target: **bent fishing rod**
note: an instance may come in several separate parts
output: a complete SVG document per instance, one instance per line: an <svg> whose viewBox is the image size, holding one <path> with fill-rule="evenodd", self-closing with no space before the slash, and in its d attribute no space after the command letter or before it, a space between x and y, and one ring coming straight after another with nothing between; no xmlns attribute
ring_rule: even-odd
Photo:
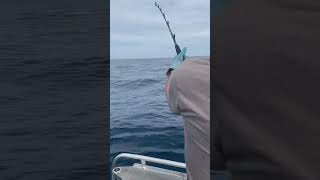
<svg viewBox="0 0 320 180"><path fill-rule="evenodd" d="M179 46L176 41L175 37L176 37L174 33L173 34L169 24L169 20L168 22L167 20L164 13L163 14L162 7L161 9L159 5L156 1L155 3L155 6L159 9L166 23L169 30L175 46L176 53L178 54L182 51L181 50ZM184 55L183 57L183 61L185 59Z"/></svg>

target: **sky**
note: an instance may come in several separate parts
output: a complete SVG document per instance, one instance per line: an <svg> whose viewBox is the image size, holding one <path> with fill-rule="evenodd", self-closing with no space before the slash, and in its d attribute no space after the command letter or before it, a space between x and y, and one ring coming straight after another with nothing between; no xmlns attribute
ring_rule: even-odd
<svg viewBox="0 0 320 180"><path fill-rule="evenodd" d="M160 12L155 5L155 1L149 0L111 0L110 15L110 34L111 42L110 47L111 59L126 59L149 58L167 58L176 56L174 45L168 29L164 20ZM210 56L210 0L157 0L158 3L164 12L172 30L176 35L177 42L180 46L180 48L187 47L187 56Z"/></svg>

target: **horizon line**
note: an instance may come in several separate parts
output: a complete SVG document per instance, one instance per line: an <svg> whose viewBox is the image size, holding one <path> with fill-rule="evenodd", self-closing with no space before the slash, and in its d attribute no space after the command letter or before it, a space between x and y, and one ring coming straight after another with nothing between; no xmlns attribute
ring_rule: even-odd
<svg viewBox="0 0 320 180"><path fill-rule="evenodd" d="M146 57L144 58L110 58L110 60L130 60L145 59L171 59L174 57ZM197 55L195 56L187 56L190 57L210 57L210 55Z"/></svg>

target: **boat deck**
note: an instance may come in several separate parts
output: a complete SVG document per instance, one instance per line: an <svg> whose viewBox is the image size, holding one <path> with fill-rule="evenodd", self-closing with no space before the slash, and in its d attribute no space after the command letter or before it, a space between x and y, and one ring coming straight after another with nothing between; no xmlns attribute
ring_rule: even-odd
<svg viewBox="0 0 320 180"><path fill-rule="evenodd" d="M157 163L156 164L169 166L185 170L186 166L185 163L178 162L162 159L151 157L141 155L125 153L117 155L113 161L112 166L112 180L187 180L187 174L183 172L176 171L162 168L154 166L147 165L147 162ZM116 166L117 161L121 158L133 159L141 162L139 163L135 163L131 166Z"/></svg>
<svg viewBox="0 0 320 180"><path fill-rule="evenodd" d="M115 176L115 180L187 180L187 178L186 173L183 173L169 170L155 167L151 166L145 166L143 167L139 164L135 164L132 166L128 166L118 167L114 168L113 172Z"/></svg>

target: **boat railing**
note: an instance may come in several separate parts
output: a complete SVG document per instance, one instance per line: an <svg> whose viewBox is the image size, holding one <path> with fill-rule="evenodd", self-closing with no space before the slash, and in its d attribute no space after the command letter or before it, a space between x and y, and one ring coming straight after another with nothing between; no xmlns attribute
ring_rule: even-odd
<svg viewBox="0 0 320 180"><path fill-rule="evenodd" d="M138 160L141 162L141 166L144 167L146 166L147 162L149 162L156 163L156 164L169 166L184 169L186 169L186 164L184 163L174 161L163 159L146 156L142 155L126 153L121 153L115 157L112 163L112 180L114 180L114 174L116 170L115 168L116 166L117 161L121 158L125 158L129 159Z"/></svg>

